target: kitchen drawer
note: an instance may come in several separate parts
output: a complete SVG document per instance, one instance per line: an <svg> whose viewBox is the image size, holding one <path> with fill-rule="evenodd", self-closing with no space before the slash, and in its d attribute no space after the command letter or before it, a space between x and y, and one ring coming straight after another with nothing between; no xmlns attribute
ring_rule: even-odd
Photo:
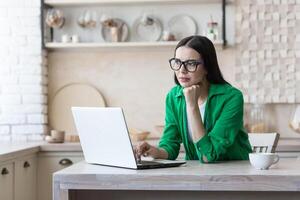
<svg viewBox="0 0 300 200"><path fill-rule="evenodd" d="M43 153L39 153L38 160L38 200L52 200L52 177L53 173L67 167L84 159L83 156L82 152L41 152Z"/></svg>
<svg viewBox="0 0 300 200"><path fill-rule="evenodd" d="M13 200L13 184L14 172L13 163L10 163L6 164L0 164L0 199L3 200Z"/></svg>

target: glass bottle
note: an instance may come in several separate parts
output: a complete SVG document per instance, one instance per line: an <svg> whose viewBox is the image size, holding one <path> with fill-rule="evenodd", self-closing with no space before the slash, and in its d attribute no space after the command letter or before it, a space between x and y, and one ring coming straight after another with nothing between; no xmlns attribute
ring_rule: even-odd
<svg viewBox="0 0 300 200"><path fill-rule="evenodd" d="M265 117L265 105L261 103L254 103L252 107L251 106L250 115L250 125L249 129L250 133L264 133L268 131L267 128Z"/></svg>
<svg viewBox="0 0 300 200"><path fill-rule="evenodd" d="M218 28L218 24L219 23L215 22L211 21L213 22L208 22L207 25L207 32L206 36L212 41L214 41L218 40L218 34L219 36Z"/></svg>

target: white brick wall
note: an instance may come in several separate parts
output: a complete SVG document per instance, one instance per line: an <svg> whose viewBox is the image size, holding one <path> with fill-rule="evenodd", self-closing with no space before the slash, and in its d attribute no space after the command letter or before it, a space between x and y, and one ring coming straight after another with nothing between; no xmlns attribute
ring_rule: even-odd
<svg viewBox="0 0 300 200"><path fill-rule="evenodd" d="M8 1L0 0L0 22L1 26L0 31L0 141L33 141L42 140L44 135L47 131L47 81L47 53L42 50L41 45L41 41L40 18L41 14L40 9L40 0L10 0Z"/></svg>

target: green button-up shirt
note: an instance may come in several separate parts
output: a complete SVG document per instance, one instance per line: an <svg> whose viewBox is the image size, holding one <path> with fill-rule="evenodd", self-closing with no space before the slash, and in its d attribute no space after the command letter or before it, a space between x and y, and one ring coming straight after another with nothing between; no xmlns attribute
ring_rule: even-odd
<svg viewBox="0 0 300 200"><path fill-rule="evenodd" d="M186 103L182 87L178 85L171 89L166 98L166 107L165 126L163 135L159 143L159 147L167 151L168 155L168 159L172 160L176 159L179 153L180 144L183 143L186 153L185 160L199 160L204 163L203 156L205 156L209 162L228 160L248 160L248 153L251 152L251 148L246 131L243 127L243 94L237 89L228 84L210 84L204 117L204 126L207 133L198 141L194 142L189 139L187 123Z"/></svg>

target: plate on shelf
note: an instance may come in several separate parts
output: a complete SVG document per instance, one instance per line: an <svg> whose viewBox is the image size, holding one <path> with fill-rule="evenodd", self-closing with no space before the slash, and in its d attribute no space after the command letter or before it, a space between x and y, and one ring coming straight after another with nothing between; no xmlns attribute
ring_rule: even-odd
<svg viewBox="0 0 300 200"><path fill-rule="evenodd" d="M148 16L140 18L140 17L136 19L133 25L133 32L135 36L135 38L139 41L147 41L149 42L158 41L161 37L163 29L161 22L156 18L151 16Z"/></svg>
<svg viewBox="0 0 300 200"><path fill-rule="evenodd" d="M63 130L68 134L77 134L77 133L73 119L71 108L73 106L101 107L105 107L105 102L103 97L101 93L95 88L87 84L76 83L70 84L63 87L58 90L54 95L50 103L49 112L49 119L51 128L57 130Z"/></svg>
<svg viewBox="0 0 300 200"><path fill-rule="evenodd" d="M187 15L177 15L173 17L168 21L168 31L173 34L175 35L175 39L178 40L180 40L186 37L197 34L197 26L196 22L191 16Z"/></svg>
<svg viewBox="0 0 300 200"><path fill-rule="evenodd" d="M107 42L125 42L128 38L129 34L129 30L128 26L124 20L116 18L113 18L106 20L105 26L102 22L101 27L101 32L103 40ZM114 36L113 35L117 32L115 31L119 30L121 34L118 38L119 38L118 41L114 40ZM110 27L112 25L118 28L118 29Z"/></svg>

